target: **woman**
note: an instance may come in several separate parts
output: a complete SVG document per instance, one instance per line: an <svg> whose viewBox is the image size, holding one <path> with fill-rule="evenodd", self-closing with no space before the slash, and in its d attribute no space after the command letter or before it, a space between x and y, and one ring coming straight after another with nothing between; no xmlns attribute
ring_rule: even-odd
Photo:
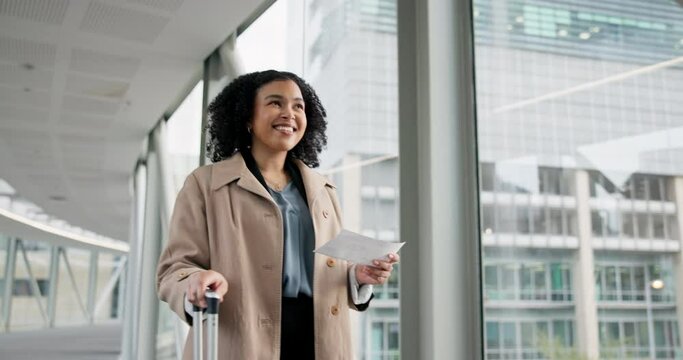
<svg viewBox="0 0 683 360"><path fill-rule="evenodd" d="M192 304L205 307L204 294L206 288L216 290L221 297L219 328L219 356L223 359L353 359L348 309L365 310L372 297L372 285L385 283L399 258L396 253L374 261L374 266L354 265L313 253L313 249L334 238L341 230L340 210L334 186L328 180L310 169L319 165L318 155L326 143L325 111L313 89L295 74L270 70L244 75L231 82L209 106L209 142L207 147L214 164L198 168L187 179L177 198L170 226L168 244L160 259L157 276L159 297L186 321L191 322L190 311ZM189 359L193 345L189 335L183 358Z"/></svg>

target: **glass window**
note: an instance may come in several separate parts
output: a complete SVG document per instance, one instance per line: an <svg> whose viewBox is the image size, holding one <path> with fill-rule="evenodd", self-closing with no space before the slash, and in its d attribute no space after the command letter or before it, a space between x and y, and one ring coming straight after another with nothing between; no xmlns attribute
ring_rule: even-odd
<svg viewBox="0 0 683 360"><path fill-rule="evenodd" d="M487 349L495 349L499 348L501 343L498 322L487 321L485 326L486 328L486 345Z"/></svg>
<svg viewBox="0 0 683 360"><path fill-rule="evenodd" d="M491 258L505 258L507 265L518 264L518 301L485 303L483 320L532 317L540 323L552 324L551 336L563 334L557 317L527 299L536 299L542 287L552 301L562 292L566 277L573 303L570 318L586 311L598 314L598 322L575 321L572 326L577 337L597 333L600 339L572 344L578 358L664 358L674 358L683 352L672 339L681 331L673 321L682 310L673 300L682 282L670 279L669 271L683 265L675 247L661 239L681 239L678 220L683 204L675 203L675 183L683 174L679 148L683 125L683 69L674 61L683 55L683 7L675 1L650 1L622 0L592 1L473 0L474 46L478 158L482 164L495 164L495 191L532 195L528 196L486 196L486 205L496 208L496 234L506 234L483 244L482 264L490 265ZM525 347L541 332L518 326L517 342ZM571 281L555 263L565 258L577 281ZM594 292L572 286L595 281L597 301L585 298ZM538 235L527 241L526 233L552 235L543 243ZM499 270L498 286L506 286L505 271ZM525 351L509 356L515 358L534 357ZM662 289L653 288L655 276L661 277ZM656 331L658 341L649 340ZM535 266L543 266L543 271L535 271ZM594 350L589 344L600 343ZM561 348L553 342L550 348Z"/></svg>
<svg viewBox="0 0 683 360"><path fill-rule="evenodd" d="M558 208L549 208L549 228L550 234L555 235L564 235L563 226L563 210Z"/></svg>
<svg viewBox="0 0 683 360"><path fill-rule="evenodd" d="M597 237L601 237L605 235L605 223L603 213L603 211L591 210L591 216L592 234Z"/></svg>
<svg viewBox="0 0 683 360"><path fill-rule="evenodd" d="M642 239L647 239L651 238L651 230L649 222L649 214L636 213L637 226L638 232L638 237Z"/></svg>
<svg viewBox="0 0 683 360"><path fill-rule="evenodd" d="M652 229L653 237L657 239L665 239L665 215L658 213L654 213L651 215L652 223Z"/></svg>
<svg viewBox="0 0 683 360"><path fill-rule="evenodd" d="M546 209L541 207L532 207L531 210L531 215L533 222L532 227L533 225L533 234L547 234L548 232L546 218Z"/></svg>
<svg viewBox="0 0 683 360"><path fill-rule="evenodd" d="M622 236L629 238L634 238L635 233L634 226L635 228L634 221L634 213L624 212L621 217L622 223Z"/></svg>
<svg viewBox="0 0 683 360"><path fill-rule="evenodd" d="M167 147L175 191L179 191L183 184L185 179L190 172L199 166L200 156L200 146L202 130L201 126L202 120L203 81L200 81L187 96L176 110L167 121Z"/></svg>
<svg viewBox="0 0 683 360"><path fill-rule="evenodd" d="M530 208L526 206L521 206L516 209L517 226L516 231L521 234L529 234L531 229L530 228Z"/></svg>
<svg viewBox="0 0 683 360"><path fill-rule="evenodd" d="M673 215L669 215L668 217L667 215L667 220L668 238L675 240L680 240L680 232L678 225L678 221L677 217Z"/></svg>
<svg viewBox="0 0 683 360"><path fill-rule="evenodd" d="M515 208L510 206L498 206L496 209L496 232L501 233L514 233L516 230L516 219Z"/></svg>

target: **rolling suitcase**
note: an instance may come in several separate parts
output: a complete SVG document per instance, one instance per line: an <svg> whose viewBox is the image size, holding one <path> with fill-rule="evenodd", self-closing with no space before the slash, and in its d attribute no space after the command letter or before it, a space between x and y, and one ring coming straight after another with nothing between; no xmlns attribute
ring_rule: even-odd
<svg viewBox="0 0 683 360"><path fill-rule="evenodd" d="M218 311L220 300L218 295L212 291L207 291L205 295L207 303L207 317L206 321L207 341L207 360L217 360L218 319ZM193 339L194 343L193 350L193 360L203 360L203 339L202 335L204 322L202 321L203 313L202 308L193 305L193 325L194 329L193 334Z"/></svg>

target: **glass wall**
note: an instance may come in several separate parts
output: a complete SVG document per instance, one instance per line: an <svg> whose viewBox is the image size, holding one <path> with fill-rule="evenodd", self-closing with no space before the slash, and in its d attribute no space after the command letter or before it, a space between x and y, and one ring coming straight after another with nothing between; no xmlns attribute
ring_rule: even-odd
<svg viewBox="0 0 683 360"><path fill-rule="evenodd" d="M344 228L386 241L400 241L398 229L398 110L396 0L342 0L328 1L312 0L302 1L282 0L276 2L241 34L236 38L235 51L245 72L270 69L291 71L300 75L315 88L328 114L328 146L323 152L319 171L332 178L337 188L343 210ZM358 359L399 359L399 293L397 269L388 283L374 290L376 297L370 309L354 318Z"/></svg>
<svg viewBox="0 0 683 360"><path fill-rule="evenodd" d="M484 348L486 359L539 359L587 357L681 359L681 337L683 282L675 273L683 267L680 242L683 201L683 163L679 162L683 129L683 30L683 7L673 1L589 1L473 0L478 146L479 150L484 313Z"/></svg>

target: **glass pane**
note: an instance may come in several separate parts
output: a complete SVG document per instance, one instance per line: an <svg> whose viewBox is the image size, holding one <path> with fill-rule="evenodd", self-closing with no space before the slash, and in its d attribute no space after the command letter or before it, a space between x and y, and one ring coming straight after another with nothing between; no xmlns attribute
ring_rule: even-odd
<svg viewBox="0 0 683 360"><path fill-rule="evenodd" d="M90 252L80 249L68 248L64 250L64 256L60 257L59 264L59 278L57 281L57 289L55 321L56 326L78 324L85 324L88 320L83 308L87 302L87 287L89 274L90 256ZM70 265L74 278L72 279L68 269Z"/></svg>
<svg viewBox="0 0 683 360"><path fill-rule="evenodd" d="M667 342L650 345L647 335L656 329L648 326L648 318L663 322L659 329L663 340L670 334L666 320L681 317L675 295L682 283L668 274L683 265L680 253L680 180L683 175L680 148L683 131L683 69L679 60L683 53L683 7L676 1L592 1L472 0L473 7L478 159L483 164L495 164L495 196L486 193L486 205L496 208L496 226L503 226L505 231L496 230L497 241L482 241L482 265L495 258L520 266L517 288L521 295L507 302L484 302L484 320L494 317L518 324L537 322L552 324L551 336L562 334L560 321L570 321L571 355L556 352L564 349L552 342L547 353L536 358L650 358L652 353L674 359L678 355ZM571 306L548 309L538 304L538 291L543 287L552 292L548 300L555 301L566 279ZM599 334L600 338L574 344L573 339L588 334ZM518 350L511 358L533 358L529 353ZM533 270L535 264L545 264L544 277ZM585 311L598 314L595 320L580 318ZM566 276L555 264L566 262ZM528 206L531 229L525 227ZM595 283L595 292L587 290L590 283ZM527 242L527 231L536 235ZM501 196L506 192L525 196ZM527 334L520 328L522 339Z"/></svg>
<svg viewBox="0 0 683 360"><path fill-rule="evenodd" d="M110 254L100 253L98 256L98 263L96 289L95 295L96 303L99 307L94 310L98 310L95 314L95 320L104 320L117 317L117 303L118 299L116 290L117 288L115 283L113 288L110 283L120 261L120 257Z"/></svg>
<svg viewBox="0 0 683 360"><path fill-rule="evenodd" d="M515 324L508 322L501 322L502 339L503 347L506 348L512 348L516 347L516 337Z"/></svg>
<svg viewBox="0 0 683 360"><path fill-rule="evenodd" d="M284 48L284 57L277 53L267 64L246 52L242 62L271 68L288 70L299 74L313 86L327 112L327 147L322 153L319 171L331 178L336 185L344 216L344 227L352 231L373 230L379 239L389 241L409 241L400 237L398 217L399 212L398 153L398 57L396 0L329 1L313 0L284 0L273 3L277 19L266 21L258 40L250 45L259 50L261 58L270 58L270 52ZM373 306L359 315L361 323L372 317L399 319L399 267L396 267L387 287L388 297L384 299L381 307ZM389 324L389 345L384 354L384 359L398 359L399 320ZM375 202L362 201L362 188L375 188ZM368 338L364 326L351 330L362 339ZM369 354L362 354L358 358L370 358ZM249 39L244 37L244 45L248 45ZM263 56L264 49L269 50L267 56ZM482 168L482 172L489 173L487 169Z"/></svg>
<svg viewBox="0 0 683 360"><path fill-rule="evenodd" d="M47 299L50 281L49 273L50 247L44 243L24 240L17 243L17 252L15 266L15 277L12 289L12 298L10 319L10 331L24 330L45 327L45 321L41 312L47 310ZM38 286L38 293L34 291L33 281L30 276L31 272ZM25 252L28 265L24 259L22 248ZM57 314L65 308L57 307Z"/></svg>
<svg viewBox="0 0 683 360"><path fill-rule="evenodd" d="M499 322L486 322L486 345L487 349L496 349L500 347L501 341L500 343Z"/></svg>
<svg viewBox="0 0 683 360"><path fill-rule="evenodd" d="M167 150L169 154L169 160L171 164L171 171L173 175L173 182L176 192L180 190L187 175L199 165L200 150L202 113L203 89L203 81L200 81L193 89L167 121Z"/></svg>

